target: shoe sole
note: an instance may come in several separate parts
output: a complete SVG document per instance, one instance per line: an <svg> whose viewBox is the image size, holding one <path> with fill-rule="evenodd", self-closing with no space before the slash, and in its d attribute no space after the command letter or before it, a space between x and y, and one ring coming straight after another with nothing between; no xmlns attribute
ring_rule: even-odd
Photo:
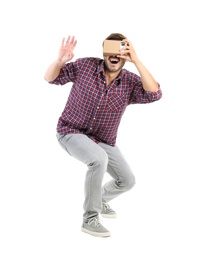
<svg viewBox="0 0 211 260"><path fill-rule="evenodd" d="M107 218L116 218L116 215L111 215L105 214L101 214L102 217Z"/></svg>
<svg viewBox="0 0 211 260"><path fill-rule="evenodd" d="M93 236L100 237L109 237L111 235L109 231L107 232L99 233L101 232L94 232L86 229L82 227L81 230L83 232L84 232Z"/></svg>

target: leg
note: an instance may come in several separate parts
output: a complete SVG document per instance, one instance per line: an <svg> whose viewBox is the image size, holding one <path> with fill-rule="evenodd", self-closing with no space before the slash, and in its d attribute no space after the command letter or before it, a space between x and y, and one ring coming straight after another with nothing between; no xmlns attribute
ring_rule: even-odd
<svg viewBox="0 0 211 260"><path fill-rule="evenodd" d="M109 160L107 170L109 174L114 178L110 181L105 184L102 189L102 201L104 202L108 202L123 193L131 189L135 184L135 178L128 164L124 158L124 157L117 146L113 147L102 143L98 144L105 150L108 156Z"/></svg>
<svg viewBox="0 0 211 260"><path fill-rule="evenodd" d="M85 135L79 134L71 134L63 135L57 134L58 141L65 150L72 156L87 165L88 169L86 174L85 183L85 190L84 213L84 221L87 221L92 218L97 216L101 212L102 200L102 184L103 178L107 168L108 161L108 157L105 151L97 144Z"/></svg>

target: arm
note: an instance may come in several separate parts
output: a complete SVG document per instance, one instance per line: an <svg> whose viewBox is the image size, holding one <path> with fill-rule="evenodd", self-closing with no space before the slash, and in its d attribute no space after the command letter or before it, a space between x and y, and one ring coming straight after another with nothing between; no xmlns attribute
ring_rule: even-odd
<svg viewBox="0 0 211 260"><path fill-rule="evenodd" d="M119 55L119 57L131 62L135 65L142 79L143 86L144 90L151 92L157 92L159 88L158 85L158 84L151 74L139 59L136 54L131 42L126 39L127 40L123 40L127 43L127 46L122 49L123 51L121 55Z"/></svg>
<svg viewBox="0 0 211 260"><path fill-rule="evenodd" d="M57 59L49 66L45 74L44 79L49 82L52 81L57 78L63 65L67 62L71 60L74 56L73 51L77 43L74 36L72 37L68 36L68 37L65 43L65 38L62 39L62 43L59 51Z"/></svg>

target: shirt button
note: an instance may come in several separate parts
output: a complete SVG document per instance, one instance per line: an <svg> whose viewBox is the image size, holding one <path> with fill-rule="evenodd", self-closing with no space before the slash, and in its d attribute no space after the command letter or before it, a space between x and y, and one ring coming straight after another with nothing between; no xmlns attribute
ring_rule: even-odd
<svg viewBox="0 0 211 260"><path fill-rule="evenodd" d="M93 118L94 120L96 119L94 118Z"/></svg>
<svg viewBox="0 0 211 260"><path fill-rule="evenodd" d="M89 129L92 130L92 128Z"/></svg>
<svg viewBox="0 0 211 260"><path fill-rule="evenodd" d="M99 107L96 108L99 109Z"/></svg>

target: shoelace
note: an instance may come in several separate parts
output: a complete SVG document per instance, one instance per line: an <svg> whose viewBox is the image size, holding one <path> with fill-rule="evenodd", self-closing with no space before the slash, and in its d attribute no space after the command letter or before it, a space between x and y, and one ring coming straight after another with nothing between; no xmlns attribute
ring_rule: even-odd
<svg viewBox="0 0 211 260"><path fill-rule="evenodd" d="M104 202L103 207L105 214L107 212L108 213L113 212L113 211L109 205L105 203Z"/></svg>
<svg viewBox="0 0 211 260"><path fill-rule="evenodd" d="M108 204L104 203L103 202L103 206L105 210L110 209L110 206Z"/></svg>
<svg viewBox="0 0 211 260"><path fill-rule="evenodd" d="M90 219L88 222L89 225L94 224L95 227L97 227L101 224L98 218L94 217L95 218Z"/></svg>

